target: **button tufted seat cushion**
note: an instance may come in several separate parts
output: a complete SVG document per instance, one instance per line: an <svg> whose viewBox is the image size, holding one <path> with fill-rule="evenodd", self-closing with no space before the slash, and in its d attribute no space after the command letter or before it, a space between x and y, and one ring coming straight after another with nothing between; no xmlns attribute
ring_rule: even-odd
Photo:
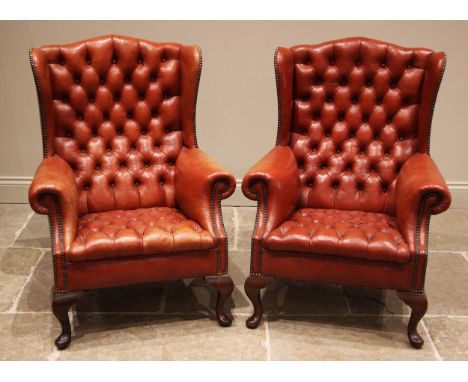
<svg viewBox="0 0 468 382"><path fill-rule="evenodd" d="M70 261L77 262L137 256L148 256L181 252L207 250L215 247L216 242L214 237L193 220L187 219L178 209L163 207L129 210L117 210L106 212L88 214L81 217L78 222L76 239L71 245L69 257Z"/></svg>
<svg viewBox="0 0 468 382"><path fill-rule="evenodd" d="M398 228L395 218L385 214L356 211L348 211L332 209L320 209L305 208L296 211L291 218L270 233L264 240L264 247L271 250L299 252L305 252L315 254L356 258L370 260L403 263L408 261L410 257L410 251Z"/></svg>

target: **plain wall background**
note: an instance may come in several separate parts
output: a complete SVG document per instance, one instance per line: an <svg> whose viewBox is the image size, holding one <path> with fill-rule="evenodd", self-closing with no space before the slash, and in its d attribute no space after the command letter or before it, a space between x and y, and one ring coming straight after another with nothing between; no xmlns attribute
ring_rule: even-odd
<svg viewBox="0 0 468 382"><path fill-rule="evenodd" d="M0 26L0 151L0 202L26 202L28 185L42 157L39 116L35 88L28 57L29 48L49 44L63 44L106 34L121 34L162 42L176 41L185 44L198 44L203 52L203 68L197 108L197 134L200 147L241 179L246 170L257 160L274 146L277 126L277 106L273 56L276 47L307 43L311 44L349 36L364 36L395 43L407 47L423 47L445 51L449 59L439 95L433 121L431 152L451 188L455 206L468 207L468 154L465 148L468 136L465 124L468 119L468 22L434 21L83 21L1 21ZM230 200L232 204L247 203L238 189Z"/></svg>

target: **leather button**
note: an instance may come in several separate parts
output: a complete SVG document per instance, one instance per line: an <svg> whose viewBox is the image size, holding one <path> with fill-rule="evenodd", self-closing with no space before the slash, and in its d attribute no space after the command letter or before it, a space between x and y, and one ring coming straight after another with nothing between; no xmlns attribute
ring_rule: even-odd
<svg viewBox="0 0 468 382"><path fill-rule="evenodd" d="M59 61L59 64L63 66L64 64L65 66L65 62L63 59Z"/></svg>
<svg viewBox="0 0 468 382"><path fill-rule="evenodd" d="M168 132L169 134L171 130L169 128L165 128L164 131L167 135Z"/></svg>
<svg viewBox="0 0 468 382"><path fill-rule="evenodd" d="M89 65L91 64L91 60L89 58L86 60L86 64Z"/></svg>
<svg viewBox="0 0 468 382"><path fill-rule="evenodd" d="M114 101L117 102L120 100L120 97L117 95L114 96Z"/></svg>
<svg viewBox="0 0 468 382"><path fill-rule="evenodd" d="M144 165L145 168L148 168L149 167L149 163L145 162Z"/></svg>
<svg viewBox="0 0 468 382"><path fill-rule="evenodd" d="M109 116L108 113L104 113L103 115L103 119L104 121L108 121L109 120Z"/></svg>
<svg viewBox="0 0 468 382"><path fill-rule="evenodd" d="M388 190L386 186L382 185L382 190L383 192L387 192L387 190Z"/></svg>
<svg viewBox="0 0 468 382"><path fill-rule="evenodd" d="M106 149L107 152L111 152L111 148L109 147L107 148Z"/></svg>
<svg viewBox="0 0 468 382"><path fill-rule="evenodd" d="M380 98L379 97L376 101L376 105L381 105L382 103L382 99Z"/></svg>
<svg viewBox="0 0 468 382"><path fill-rule="evenodd" d="M323 79L320 78L316 80L316 84L319 85L323 84Z"/></svg>
<svg viewBox="0 0 468 382"><path fill-rule="evenodd" d="M99 81L101 85L104 85L105 83L105 79L104 78L100 78L100 81Z"/></svg>
<svg viewBox="0 0 468 382"><path fill-rule="evenodd" d="M83 120L83 118L82 114L78 114L77 117L78 120L81 121Z"/></svg>
<svg viewBox="0 0 468 382"><path fill-rule="evenodd" d="M337 148L336 153L340 154L342 152L340 151L342 150L338 149Z"/></svg>
<svg viewBox="0 0 468 382"><path fill-rule="evenodd" d="M343 80L340 81L340 86L342 86L342 87L347 85L347 81L343 79Z"/></svg>
<svg viewBox="0 0 468 382"><path fill-rule="evenodd" d="M79 84L80 83L80 79L79 78L75 78L74 81L75 84Z"/></svg>
<svg viewBox="0 0 468 382"><path fill-rule="evenodd" d="M67 96L63 96L62 99L62 101L63 103L67 103L69 99L68 98Z"/></svg>
<svg viewBox="0 0 468 382"><path fill-rule="evenodd" d="M152 113L152 117L155 118L159 115L158 114L157 111L153 111Z"/></svg>
<svg viewBox="0 0 468 382"><path fill-rule="evenodd" d="M381 66L383 68L387 67L386 66L386 64L385 63L381 63L380 67Z"/></svg>
<svg viewBox="0 0 468 382"><path fill-rule="evenodd" d="M355 133L353 132L351 132L349 136L352 138L354 138L355 137Z"/></svg>
<svg viewBox="0 0 468 382"><path fill-rule="evenodd" d="M298 163L298 166L301 170L304 166L304 164L302 163Z"/></svg>
<svg viewBox="0 0 468 382"><path fill-rule="evenodd" d="M136 147L132 145L131 148L132 151L136 149Z"/></svg>
<svg viewBox="0 0 468 382"><path fill-rule="evenodd" d="M391 87L393 88L396 88L397 84L396 81L392 81L391 83Z"/></svg>
<svg viewBox="0 0 468 382"><path fill-rule="evenodd" d="M83 147L81 147L80 150L80 152L84 153L85 152L85 148Z"/></svg>
<svg viewBox="0 0 468 382"><path fill-rule="evenodd" d="M144 95L140 95L139 98L140 100L144 100L145 96L144 98Z"/></svg>
<svg viewBox="0 0 468 382"><path fill-rule="evenodd" d="M89 101L90 103L94 103L95 102L95 98L93 97L89 97Z"/></svg>
<svg viewBox="0 0 468 382"><path fill-rule="evenodd" d="M72 133L68 131L68 132L65 133L65 136L69 138L72 137Z"/></svg>
<svg viewBox="0 0 468 382"><path fill-rule="evenodd" d="M370 80L367 80L365 83L366 87L370 87L372 84Z"/></svg>
<svg viewBox="0 0 468 382"><path fill-rule="evenodd" d="M330 64L331 66L335 65L336 61L335 63L335 60L331 59L333 60L330 60Z"/></svg>
<svg viewBox="0 0 468 382"><path fill-rule="evenodd" d="M403 137L399 137L399 140L402 141L405 139Z"/></svg>
<svg viewBox="0 0 468 382"><path fill-rule="evenodd" d="M391 118L387 118L386 122L388 123L386 124L390 124L392 121L392 119Z"/></svg>
<svg viewBox="0 0 468 382"><path fill-rule="evenodd" d="M330 103L334 100L333 99L332 97L328 97L327 100L328 103Z"/></svg>
<svg viewBox="0 0 468 382"><path fill-rule="evenodd" d="M307 185L309 188L313 186L313 180L311 179L309 179L306 184L307 184Z"/></svg>
<svg viewBox="0 0 468 382"><path fill-rule="evenodd" d="M362 189L363 191L363 185L362 184L358 184L357 186L357 190L361 191Z"/></svg>
<svg viewBox="0 0 468 382"><path fill-rule="evenodd" d="M137 62L138 64L142 64L142 59L138 59Z"/></svg>
<svg viewBox="0 0 468 382"><path fill-rule="evenodd" d="M136 187L137 185L137 188L140 184L140 182L139 181L135 181L134 183Z"/></svg>
<svg viewBox="0 0 468 382"><path fill-rule="evenodd" d="M355 104L359 103L358 102L358 98L357 97L353 97L352 99L352 103Z"/></svg>
<svg viewBox="0 0 468 382"><path fill-rule="evenodd" d="M360 152L360 154L364 154L365 152L366 151L362 149L358 152Z"/></svg>
<svg viewBox="0 0 468 382"><path fill-rule="evenodd" d="M126 164L122 162L120 165L121 168L125 168L126 166Z"/></svg>
<svg viewBox="0 0 468 382"><path fill-rule="evenodd" d="M339 187L339 183L338 182L334 182L332 185L333 188L336 189Z"/></svg>
<svg viewBox="0 0 468 382"><path fill-rule="evenodd" d="M316 113L314 113L313 118L313 119L317 121L318 120L320 119L320 114Z"/></svg>
<svg viewBox="0 0 468 382"><path fill-rule="evenodd" d="M155 82L157 78L157 77L154 73L152 76L151 74L150 80L153 82Z"/></svg>
<svg viewBox="0 0 468 382"><path fill-rule="evenodd" d="M370 172L375 172L375 170L376 172L375 167L371 167L370 170Z"/></svg>
<svg viewBox="0 0 468 382"><path fill-rule="evenodd" d="M85 190L89 190L90 188L90 186L89 185L85 185L84 188Z"/></svg>
<svg viewBox="0 0 468 382"><path fill-rule="evenodd" d="M306 65L311 65L311 63L312 63L310 59L307 59L305 62Z"/></svg>
<svg viewBox="0 0 468 382"><path fill-rule="evenodd" d="M98 164L96 164L95 169L98 170L100 169L100 165Z"/></svg>
<svg viewBox="0 0 468 382"><path fill-rule="evenodd" d="M364 123L368 122L368 117L363 117L363 122L366 122Z"/></svg>
<svg viewBox="0 0 468 382"><path fill-rule="evenodd" d="M307 129L302 129L301 132L302 135L306 135L307 133Z"/></svg>
<svg viewBox="0 0 468 382"><path fill-rule="evenodd" d="M361 61L357 60L359 61L356 61L355 66L357 67L361 66Z"/></svg>
<svg viewBox="0 0 468 382"><path fill-rule="evenodd" d="M352 170L352 166L351 165L347 165L345 169L348 171L351 171Z"/></svg>
<svg viewBox="0 0 468 382"><path fill-rule="evenodd" d="M175 164L174 160L169 160L168 163L169 166L173 166Z"/></svg>
<svg viewBox="0 0 468 382"><path fill-rule="evenodd" d="M412 64L408 64L407 67L409 69L410 69L414 66Z"/></svg>
<svg viewBox="0 0 468 382"><path fill-rule="evenodd" d="M120 135L123 133L123 129L120 127L119 126L116 130L117 134Z"/></svg>
<svg viewBox="0 0 468 382"><path fill-rule="evenodd" d="M323 170L325 170L327 168L326 164L323 164L319 167Z"/></svg>
<svg viewBox="0 0 468 382"><path fill-rule="evenodd" d="M141 133L142 135L146 135L147 134L147 130L148 129L145 128L141 129Z"/></svg>
<svg viewBox="0 0 468 382"><path fill-rule="evenodd" d="M330 137L331 135L331 133L330 132L326 132L325 135L326 137Z"/></svg>
<svg viewBox="0 0 468 382"><path fill-rule="evenodd" d="M344 116L342 115L341 114L338 118L339 121L344 121Z"/></svg>
<svg viewBox="0 0 468 382"><path fill-rule="evenodd" d="M167 60L167 59L164 55L162 58L162 62L166 62Z"/></svg>
<svg viewBox="0 0 468 382"><path fill-rule="evenodd" d="M95 137L97 136L97 131L95 130L92 131L92 136Z"/></svg>
<svg viewBox="0 0 468 382"><path fill-rule="evenodd" d="M116 58L113 58L112 61L113 64L116 64L117 62Z"/></svg>
<svg viewBox="0 0 468 382"><path fill-rule="evenodd" d="M131 82L131 79L128 75L125 79L125 83L128 84Z"/></svg>
<svg viewBox="0 0 468 382"><path fill-rule="evenodd" d="M132 119L133 117L133 112L132 111L128 111L127 113L127 117L128 119Z"/></svg>
<svg viewBox="0 0 468 382"><path fill-rule="evenodd" d="M164 185L165 181L165 179L163 178L160 179L160 184L163 185Z"/></svg>
<svg viewBox="0 0 468 382"><path fill-rule="evenodd" d="M115 183L114 182L110 182L109 185L112 189L113 188L115 187Z"/></svg>
<svg viewBox="0 0 468 382"><path fill-rule="evenodd" d="M379 135L378 134L374 134L374 140L378 140L379 139Z"/></svg>

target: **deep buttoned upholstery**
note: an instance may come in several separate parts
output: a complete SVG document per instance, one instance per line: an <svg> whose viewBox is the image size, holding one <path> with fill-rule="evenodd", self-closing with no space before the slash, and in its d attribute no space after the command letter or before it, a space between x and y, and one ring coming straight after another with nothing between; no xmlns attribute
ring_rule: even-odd
<svg viewBox="0 0 468 382"><path fill-rule="evenodd" d="M197 46L185 46L175 43L158 43L121 36L104 36L67 45L51 45L31 50L31 62L39 99L44 155L31 186L29 194L31 205L36 212L50 215L56 293L63 294L90 289L208 275L224 293L219 300L218 318L223 326L231 323L221 310L232 282L227 275L227 240L221 216L221 200L230 196L236 187L234 177L198 149L195 132L196 101L201 71L201 52ZM69 342L63 332L57 347ZM69 302L71 298L62 296L53 301L65 300Z"/></svg>
<svg viewBox="0 0 468 382"><path fill-rule="evenodd" d="M430 215L445 211L450 205L451 197L444 180L429 154L430 131L435 102L445 66L445 53L421 48L407 48L384 42L360 37L331 41L316 45L303 45L276 49L275 58L279 119L276 147L249 170L243 179L242 190L247 197L258 201L257 219L252 238L251 276L246 283L246 289L254 303L255 313L247 322L249 328L258 325L261 310L255 290L264 286L267 277L280 277L394 289L422 294L427 260L427 240Z"/></svg>

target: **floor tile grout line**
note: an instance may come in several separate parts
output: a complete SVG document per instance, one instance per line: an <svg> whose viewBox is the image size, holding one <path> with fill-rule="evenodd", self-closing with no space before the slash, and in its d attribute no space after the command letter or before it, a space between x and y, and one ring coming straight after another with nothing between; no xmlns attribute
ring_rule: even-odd
<svg viewBox="0 0 468 382"><path fill-rule="evenodd" d="M9 245L11 246L6 246L4 247L0 246L0 249L14 248L15 249L25 249L25 248L41 250L50 250L50 247L41 247L27 246Z"/></svg>
<svg viewBox="0 0 468 382"><path fill-rule="evenodd" d="M271 346L269 328L268 321L266 318L264 321L265 332L266 350L266 355L267 361L271 361Z"/></svg>
<svg viewBox="0 0 468 382"><path fill-rule="evenodd" d="M407 318L411 314L357 314L355 313L351 315L343 314L317 314L303 313L305 314L295 313L297 314L292 314L270 315L271 317L278 318L307 317L347 317L351 316L356 317L384 317ZM161 312L127 311L111 312L95 311L93 312L79 311L78 315L96 315L100 314L115 315L151 315L158 316L156 315L167 316L191 316L201 314L194 311L193 313L187 312ZM8 310L6 311L0 312L0 315L5 314L52 314L52 311L12 311ZM468 318L468 315L436 315L427 314L424 318ZM252 314L239 312L240 313L234 313L234 317L250 317ZM208 313L202 317L210 317Z"/></svg>
<svg viewBox="0 0 468 382"><path fill-rule="evenodd" d="M41 251L41 253L35 263L31 266L29 274L25 281L20 290L13 300L13 302L9 309L6 311L9 312L16 313L17 306L22 295L25 289L27 284L29 283L33 276L35 270L38 265L42 259L45 255L46 251Z"/></svg>
<svg viewBox="0 0 468 382"><path fill-rule="evenodd" d="M14 246L13 245L26 227L34 215L35 214L33 210L26 219L26 220L20 228L16 231L14 235L14 239L12 241L10 246Z"/></svg>
<svg viewBox="0 0 468 382"><path fill-rule="evenodd" d="M238 216L238 212L237 207L234 207L233 210L233 217L232 219L234 231L233 250L237 250L238 244L239 225Z"/></svg>
<svg viewBox="0 0 468 382"><path fill-rule="evenodd" d="M428 337L428 342L430 343L434 353L435 357L437 361L443 361L443 359L438 350L432 337L428 328L425 323L424 319L422 320L421 321L421 325L423 328L426 334L427 339Z"/></svg>
<svg viewBox="0 0 468 382"><path fill-rule="evenodd" d="M429 250L429 256L431 253L438 254L443 253L450 254L450 253L459 255L463 255L468 253L468 252L464 251L448 250Z"/></svg>

